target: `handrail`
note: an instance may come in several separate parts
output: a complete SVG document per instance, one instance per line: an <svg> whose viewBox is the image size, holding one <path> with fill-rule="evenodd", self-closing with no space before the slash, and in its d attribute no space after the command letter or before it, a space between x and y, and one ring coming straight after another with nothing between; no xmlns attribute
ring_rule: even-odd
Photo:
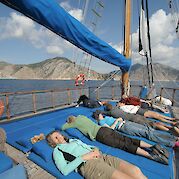
<svg viewBox="0 0 179 179"><path fill-rule="evenodd" d="M32 95L32 100L33 112L34 114L37 113L38 109L37 111L37 105L36 107L37 101L37 94L42 93L50 93L51 97L51 102L52 106L48 108L53 108L54 110L57 106L56 107L55 102L54 93L61 92L67 92L68 99L66 100L68 101L67 104L65 102L65 105L69 105L72 103L71 95L71 91L77 90L80 91L80 95L82 94L82 90L86 90L89 88L68 88L64 89L60 89L46 90L39 90L25 91L9 92L0 92L0 97L5 97L6 114L7 119L10 119L11 117L10 109L9 96L20 95Z"/></svg>
<svg viewBox="0 0 179 179"><path fill-rule="evenodd" d="M25 112L26 113L33 113L35 114L42 110L44 110L48 108L50 109L50 108L54 110L62 104L57 102L55 97L55 93L66 92L66 103L63 103L63 105L69 105L77 101L75 101L72 99L73 95L73 91L78 91L76 98L84 94L88 96L90 91L90 89L96 89L98 90L94 90L96 99L99 100L100 100L102 96L100 95L103 89L104 90L106 88L111 88L107 91L109 91L109 96L106 96L103 98L108 99L112 99L112 100L121 98L120 97L120 92L119 95L116 95L116 88L121 86L119 85L107 85L98 89L98 86L85 87L81 88L67 88L63 89L43 90L37 90L27 91L7 92L0 92L0 97L4 97L5 99L6 117L7 119L11 119L11 117L17 116L22 115L17 112L14 116L13 115L10 108L10 101L9 97L15 95L31 95L32 103L32 110L27 109ZM49 103L50 101L50 106L44 107L37 109L38 96L39 95L37 94L44 93L46 94L49 93L50 97ZM174 106L175 100L174 101L176 89L177 90L179 90L179 88L162 87L160 91L160 95L161 97L164 89L171 90L173 90L172 97L172 103ZM132 85L133 88L137 87L142 88L142 86L140 85ZM89 92L88 93L88 94L85 93Z"/></svg>
<svg viewBox="0 0 179 179"><path fill-rule="evenodd" d="M161 99L163 92L164 89L171 90L173 90L172 95L172 100L171 98L172 103L172 107L175 103L175 99L174 101L175 97L175 94L178 89L179 91L179 88L175 88L165 87L161 87L160 94L160 103L162 99L162 97Z"/></svg>

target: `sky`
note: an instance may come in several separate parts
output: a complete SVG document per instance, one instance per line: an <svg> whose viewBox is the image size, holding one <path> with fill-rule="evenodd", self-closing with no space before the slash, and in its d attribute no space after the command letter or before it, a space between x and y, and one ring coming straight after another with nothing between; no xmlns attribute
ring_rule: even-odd
<svg viewBox="0 0 179 179"><path fill-rule="evenodd" d="M28 64L40 62L49 58L60 57L65 57L82 65L87 61L87 67L89 63L89 57L72 45L47 29L16 11L11 9L0 3L0 61L5 61L14 64ZM104 8L100 8L97 4L97 0L58 0L59 5L60 5L73 16L90 29L100 38L109 44L121 53L123 48L123 15L124 11L123 6L124 0L100 0L103 4ZM179 69L179 34L175 34L176 22L175 17L179 17L177 10L171 12L168 7L168 0L149 0L149 10L152 51L152 57L154 63L158 62ZM132 48L132 64L139 63L146 64L145 60L138 53L138 30L139 0L132 0L131 34ZM95 70L101 73L106 73L118 69L118 68L101 61L93 57L90 67ZM97 8L101 18L97 18L91 10ZM179 0L174 0L175 8L179 8ZM95 30L93 28L92 22L97 23ZM86 6L88 8L84 8L87 1Z"/></svg>

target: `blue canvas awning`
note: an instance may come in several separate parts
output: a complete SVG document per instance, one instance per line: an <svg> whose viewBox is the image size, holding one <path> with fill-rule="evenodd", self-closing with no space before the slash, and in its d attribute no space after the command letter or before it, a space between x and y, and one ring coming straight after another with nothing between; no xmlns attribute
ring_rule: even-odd
<svg viewBox="0 0 179 179"><path fill-rule="evenodd" d="M121 68L122 71L125 72L129 71L131 64L131 60L126 58L108 44L97 37L82 24L68 13L54 0L0 0L4 4L20 12L42 25L46 27L52 31L73 44L79 48L96 57L104 61L112 64Z"/></svg>

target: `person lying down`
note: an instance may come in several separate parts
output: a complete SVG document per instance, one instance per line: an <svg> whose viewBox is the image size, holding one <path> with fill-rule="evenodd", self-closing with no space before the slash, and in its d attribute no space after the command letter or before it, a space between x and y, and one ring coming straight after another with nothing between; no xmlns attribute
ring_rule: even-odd
<svg viewBox="0 0 179 179"><path fill-rule="evenodd" d="M88 179L92 179L96 178L101 179L117 179L121 178L130 179L147 179L138 167L123 160L113 156L102 153L99 149L94 146L88 145L77 139L69 139L61 134L59 131L53 131L47 135L46 139L49 145L54 148L53 154L53 158L56 166L60 171L63 175L67 175L75 170L81 174L84 178Z"/></svg>
<svg viewBox="0 0 179 179"><path fill-rule="evenodd" d="M61 129L64 130L71 128L75 128L82 132L85 136L89 137L91 140L95 141L95 140L102 143L112 147L118 148L127 152L140 155L150 159L167 165L168 163L168 151L164 148L157 144L158 145L152 145L146 142L126 136L110 128L102 126L100 126L95 123L90 119L85 116L81 115L76 116L78 117L73 116L69 116L66 123L63 125Z"/></svg>

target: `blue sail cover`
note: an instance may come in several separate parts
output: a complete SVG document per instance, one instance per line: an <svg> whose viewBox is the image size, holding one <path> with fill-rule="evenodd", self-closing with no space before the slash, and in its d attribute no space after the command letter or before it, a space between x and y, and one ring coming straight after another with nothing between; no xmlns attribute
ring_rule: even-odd
<svg viewBox="0 0 179 179"><path fill-rule="evenodd" d="M127 59L116 50L108 44L97 37L82 24L68 13L54 0L0 0L4 4L20 12L42 25L49 29L60 36L73 44L79 48L96 57L104 61L112 64L121 68L122 71L125 72L129 71L131 64L131 60Z"/></svg>

